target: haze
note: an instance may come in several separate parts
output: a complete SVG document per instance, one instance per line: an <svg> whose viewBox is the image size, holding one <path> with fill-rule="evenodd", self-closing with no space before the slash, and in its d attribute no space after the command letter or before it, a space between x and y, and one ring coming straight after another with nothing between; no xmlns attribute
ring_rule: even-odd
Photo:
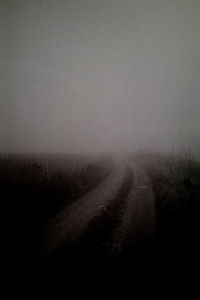
<svg viewBox="0 0 200 300"><path fill-rule="evenodd" d="M84 0L8 1L0 1L1 16L0 37L1 51L0 55L1 73L1 113L0 144L1 152L101 152L115 150L133 151L143 149L162 151L175 151L186 147L200 153L200 17L200 0L194 0L109 0Z"/></svg>

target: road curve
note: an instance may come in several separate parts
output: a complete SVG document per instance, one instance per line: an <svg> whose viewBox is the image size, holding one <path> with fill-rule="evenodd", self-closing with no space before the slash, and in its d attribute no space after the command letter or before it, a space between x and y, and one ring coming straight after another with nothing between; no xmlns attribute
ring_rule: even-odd
<svg viewBox="0 0 200 300"><path fill-rule="evenodd" d="M93 190L75 202L68 206L61 212L47 225L42 238L42 251L41 255L43 256L47 255L55 250L60 247L69 247L75 244L80 242L89 224L95 217L100 215L109 205L115 198L126 176L127 171L127 167L122 160L121 162L117 160L113 162L113 168L111 172L106 179L102 182Z"/></svg>

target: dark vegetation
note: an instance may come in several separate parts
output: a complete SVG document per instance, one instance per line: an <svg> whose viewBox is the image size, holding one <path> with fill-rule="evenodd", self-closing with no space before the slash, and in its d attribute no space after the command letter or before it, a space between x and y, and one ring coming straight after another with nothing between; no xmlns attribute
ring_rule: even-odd
<svg viewBox="0 0 200 300"><path fill-rule="evenodd" d="M2 210L5 215L6 219L5 227L8 240L7 248L11 251L9 260L14 260L23 263L24 258L27 257L27 252L32 251L29 247L32 247L34 241L40 233L42 226L48 221L60 210L65 206L75 201L95 186L108 175L111 168L111 161L108 157L103 157L95 159L84 157L78 157L58 156L49 156L44 159L44 156L32 156L2 156L0 159L0 189L3 208Z"/></svg>
<svg viewBox="0 0 200 300"><path fill-rule="evenodd" d="M164 156L156 154L148 155L137 155L137 159L146 170L151 180L155 197L156 219L157 224L155 258L157 268L164 274L169 274L170 278L174 276L180 276L189 279L200 267L200 182L200 162L196 160L190 151L183 155L175 156Z"/></svg>

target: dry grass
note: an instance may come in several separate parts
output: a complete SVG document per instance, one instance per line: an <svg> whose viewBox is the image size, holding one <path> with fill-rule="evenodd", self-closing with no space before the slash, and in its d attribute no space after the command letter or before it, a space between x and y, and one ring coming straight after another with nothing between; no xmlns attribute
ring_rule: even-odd
<svg viewBox="0 0 200 300"><path fill-rule="evenodd" d="M151 180L155 197L155 201L157 221L156 259L161 272L169 270L175 270L180 274L181 272L187 276L184 272L188 269L191 271L194 265L200 266L199 256L200 246L199 248L200 222L200 163L196 160L191 151L188 151L183 154L178 156L167 156L163 157L162 164L153 164L153 159L148 165L148 159L140 160L141 163L146 170ZM184 271L182 269L184 265Z"/></svg>

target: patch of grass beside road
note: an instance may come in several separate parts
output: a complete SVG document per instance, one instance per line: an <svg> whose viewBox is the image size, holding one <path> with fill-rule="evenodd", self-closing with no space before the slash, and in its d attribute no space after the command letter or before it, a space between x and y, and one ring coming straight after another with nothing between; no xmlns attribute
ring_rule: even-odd
<svg viewBox="0 0 200 300"><path fill-rule="evenodd" d="M200 162L196 161L192 154L189 152L184 155L176 157L168 156L164 156L158 161L156 154L155 157L155 161L152 155L150 160L146 157L140 157L139 161L150 177L152 184L155 198L155 202L157 225L156 261L158 260L160 268L170 268L174 270L174 268L180 272L181 268L190 269L196 265L196 267L200 265L199 258L200 248L199 244L200 230Z"/></svg>

